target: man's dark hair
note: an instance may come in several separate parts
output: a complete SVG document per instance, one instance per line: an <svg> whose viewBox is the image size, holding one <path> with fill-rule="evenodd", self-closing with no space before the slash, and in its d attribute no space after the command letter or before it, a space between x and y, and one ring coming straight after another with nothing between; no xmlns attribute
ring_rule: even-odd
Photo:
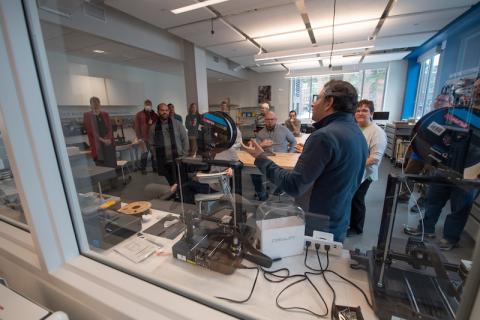
<svg viewBox="0 0 480 320"><path fill-rule="evenodd" d="M147 99L144 101L144 105L147 106L147 105L152 106L152 104L151 100Z"/></svg>
<svg viewBox="0 0 480 320"><path fill-rule="evenodd" d="M295 110L291 110L290 112L289 110L289 114L293 112L295 115L297 114Z"/></svg>
<svg viewBox="0 0 480 320"><path fill-rule="evenodd" d="M358 102L358 104L357 108L361 106L365 106L369 108L371 114L373 114L375 109L374 110L374 105L373 101L367 99L363 99Z"/></svg>
<svg viewBox="0 0 480 320"><path fill-rule="evenodd" d="M356 109L357 105L358 97L357 91L353 85L345 81L339 80L331 80L324 85L324 92L325 98L332 97L333 99L333 109L336 111L346 112L350 113L354 113Z"/></svg>
<svg viewBox="0 0 480 320"><path fill-rule="evenodd" d="M96 103L100 104L100 99L98 97L94 96L93 95L90 99L90 105L91 105L96 102Z"/></svg>

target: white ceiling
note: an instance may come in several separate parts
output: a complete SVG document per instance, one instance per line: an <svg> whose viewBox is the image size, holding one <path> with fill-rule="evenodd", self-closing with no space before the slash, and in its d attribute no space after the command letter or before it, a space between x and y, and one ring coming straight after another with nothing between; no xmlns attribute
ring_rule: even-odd
<svg viewBox="0 0 480 320"><path fill-rule="evenodd" d="M106 0L106 4L163 28L174 34L260 73L284 69L282 65L264 65L259 62L255 64L254 55L258 54L260 48L269 53L331 44L332 34L333 0L232 0L185 14L173 15L166 10L197 2L193 0L175 1L153 0ZM375 39L369 43L373 46L365 56L361 63L388 61L402 59L410 52L403 49L419 46L441 29L475 4L478 0L399 0L394 2L388 15ZM337 0L335 23L335 43L347 44L352 42L365 41L374 34L375 29L389 1L385 0ZM293 70L318 67L318 61L290 62L284 66ZM334 57L331 64L355 64L359 63L363 50L355 57ZM313 44L301 13L302 6L304 8L314 36ZM214 17L214 35L210 34L212 17ZM382 55L379 50L390 50ZM160 17L152 12L162 12Z"/></svg>
<svg viewBox="0 0 480 320"><path fill-rule="evenodd" d="M330 45L332 40L333 0L231 0L215 5L176 15L169 10L198 2L197 0L104 0L105 4L151 24L167 30L173 34L255 71L262 72L285 70L282 65L266 65L262 62L255 62L254 57L261 50L270 53L274 52ZM479 1L477 0L398 0L393 3L390 11L374 40L369 41L369 45L374 45L365 53L357 50L357 56L335 56L332 60L332 65L340 65L397 60L406 56L411 49L422 44ZM389 0L337 0L335 15L335 45L347 46L351 43L362 41L366 42L374 33ZM76 39L64 45L70 50L79 54L83 52L79 47L78 42L87 44L89 48L98 44L96 39L85 39L85 35L76 34L61 36ZM292 70L318 67L318 61L296 62L289 61L288 66ZM60 44L53 41L50 45L54 48ZM208 79L219 79L218 75L214 75ZM312 29L307 28L305 21L308 21ZM69 3L75 0L62 0ZM212 20L214 33L212 34Z"/></svg>
<svg viewBox="0 0 480 320"><path fill-rule="evenodd" d="M226 75L226 74L207 69L207 79L208 83L218 83L229 82L244 81L243 79L239 79L232 76Z"/></svg>

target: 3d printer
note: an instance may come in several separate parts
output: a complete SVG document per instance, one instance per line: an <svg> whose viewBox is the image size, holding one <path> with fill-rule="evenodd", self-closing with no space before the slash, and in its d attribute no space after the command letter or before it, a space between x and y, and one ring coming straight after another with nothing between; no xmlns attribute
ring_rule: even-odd
<svg viewBox="0 0 480 320"><path fill-rule="evenodd" d="M242 191L241 170L243 165L240 161L215 160L215 155L230 148L234 145L237 135L236 126L233 120L228 114L221 112L209 112L201 116L198 135L198 153L201 158L177 158L177 164L179 183L180 197L182 201L182 218L186 226L186 231L182 239L173 245L172 253L175 258L196 265L202 266L221 273L232 274L241 264L241 259L246 259L265 267L271 267L272 260L254 248L251 243L255 229L246 224L247 218L242 203ZM229 204L217 212L205 214L196 208L185 205L186 192L191 182L190 173L205 169L210 166L231 168L233 172L231 186L229 180L221 179L222 189L226 194Z"/></svg>
<svg viewBox="0 0 480 320"><path fill-rule="evenodd" d="M363 256L358 250L352 253L352 259L357 261L355 268L365 268L368 272L371 293L376 314L382 319L390 319L395 316L410 319L454 319L458 307L463 286L462 270L459 265L446 262L442 255L435 246L430 244L422 238L411 237L406 241L392 238L397 210L397 198L401 185L407 182L417 182L425 184L439 184L470 189L480 189L480 181L478 177L480 165L480 110L463 107L437 109L424 116L416 125L413 131L412 145L415 152L428 164L437 168L438 176L390 175L388 179L377 246Z"/></svg>

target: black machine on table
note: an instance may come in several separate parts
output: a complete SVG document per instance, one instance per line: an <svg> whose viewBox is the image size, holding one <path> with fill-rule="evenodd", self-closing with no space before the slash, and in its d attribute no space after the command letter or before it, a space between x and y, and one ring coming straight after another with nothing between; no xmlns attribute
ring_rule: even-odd
<svg viewBox="0 0 480 320"><path fill-rule="evenodd" d="M387 185L377 246L363 255L357 250L352 253L352 259L358 262L353 268L367 268L371 293L376 314L381 319L390 319L394 316L410 319L454 319L459 304L465 276L460 265L448 263L434 245L415 237L410 237L406 242L398 239L394 242L392 237L397 210L397 198L401 185L410 182L453 186L469 189L480 189L480 182L478 178L480 162L480 110L463 107L437 109L424 116L414 127L412 145L414 152L422 158L424 162L436 168L441 176L397 175L389 175Z"/></svg>
<svg viewBox="0 0 480 320"><path fill-rule="evenodd" d="M243 258L265 267L271 267L272 260L253 247L250 240L253 236L255 230L246 224L246 214L243 208L241 199L236 198L242 195L241 171L244 164L238 161L214 160L214 155L232 147L237 138L236 126L233 120L228 114L221 112L209 112L202 115L199 127L198 144L198 153L202 158L177 158L180 194L182 199L182 218L186 226L185 234L172 248L172 253L175 258L193 264L205 267L224 274L231 274L240 266ZM193 168L202 169L211 166L215 166L233 169L233 199L230 212L227 214L232 218L227 221L215 216L198 216L196 210L184 209L183 198L184 186L183 182L188 181L188 171ZM225 215L224 209L221 216Z"/></svg>

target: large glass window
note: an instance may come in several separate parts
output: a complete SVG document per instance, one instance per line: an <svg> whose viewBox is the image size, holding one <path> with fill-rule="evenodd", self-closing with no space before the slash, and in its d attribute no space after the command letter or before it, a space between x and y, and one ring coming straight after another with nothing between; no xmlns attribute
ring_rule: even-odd
<svg viewBox="0 0 480 320"><path fill-rule="evenodd" d="M420 78L418 84L417 95L415 104L415 108L414 117L417 119L421 118L423 115L431 111L431 106L433 98L437 76L437 72L440 59L440 54L435 54L435 55L424 60L421 65Z"/></svg>
<svg viewBox="0 0 480 320"><path fill-rule="evenodd" d="M340 79L351 83L356 88L359 95L359 99L368 99L373 101L377 111L383 110L383 100L385 87L386 75L387 70L384 67L379 69L370 69L354 72L341 74L313 76L309 77L297 77L291 79L290 109L296 111L299 119L311 119L311 106L313 102L313 96L318 94L325 83L332 79Z"/></svg>
<svg viewBox="0 0 480 320"><path fill-rule="evenodd" d="M14 179L11 166L8 157L2 133L0 131L0 219L23 229L28 230L26 221L19 195Z"/></svg>

